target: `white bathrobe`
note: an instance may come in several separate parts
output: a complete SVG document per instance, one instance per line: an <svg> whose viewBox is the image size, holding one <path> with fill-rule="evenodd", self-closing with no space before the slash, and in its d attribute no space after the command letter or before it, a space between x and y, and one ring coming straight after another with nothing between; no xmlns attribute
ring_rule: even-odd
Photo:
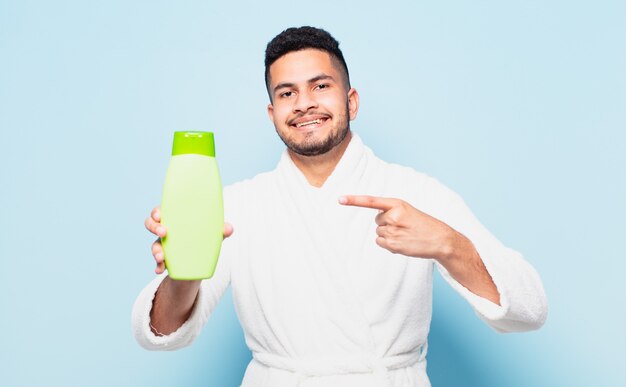
<svg viewBox="0 0 626 387"><path fill-rule="evenodd" d="M150 312L155 292L164 276L158 276L141 292L134 306L132 320L134 335L143 347L153 350L173 350L192 344L230 283L236 312L244 330L246 342L253 354L242 383L243 387L316 387L320 386L373 387L430 386L426 371L427 337L431 320L432 268L437 265L442 275L471 305L482 320L501 333L539 329L547 316L547 302L538 273L517 252L505 247L478 222L460 197L432 178L408 168L382 161L355 134L338 165L321 188L312 187L285 151L276 169L224 188L225 219L234 225L234 235L225 240L214 277L202 282L198 298L189 320L174 333L159 338L149 328ZM501 295L501 307L473 294L449 276L445 269L430 259L414 258L392 253L376 245L376 210L338 205L338 197L346 194L371 195L403 199L418 209L448 224L473 242Z"/></svg>

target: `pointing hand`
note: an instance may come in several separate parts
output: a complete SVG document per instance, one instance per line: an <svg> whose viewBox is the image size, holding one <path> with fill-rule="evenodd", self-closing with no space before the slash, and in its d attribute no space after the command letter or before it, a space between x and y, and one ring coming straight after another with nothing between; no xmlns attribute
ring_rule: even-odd
<svg viewBox="0 0 626 387"><path fill-rule="evenodd" d="M376 240L377 244L393 253L397 253L412 257L440 259L448 257L451 253L453 243L456 232L446 224L415 208L406 202L399 199L360 195L347 195L339 198L339 204L375 209L379 210L374 220L378 226L376 230L377 236Z"/></svg>

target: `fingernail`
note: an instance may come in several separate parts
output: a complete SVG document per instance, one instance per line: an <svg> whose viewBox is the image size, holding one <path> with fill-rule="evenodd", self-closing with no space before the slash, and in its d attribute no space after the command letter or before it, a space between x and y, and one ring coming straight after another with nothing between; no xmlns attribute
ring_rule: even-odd
<svg viewBox="0 0 626 387"><path fill-rule="evenodd" d="M164 253L160 252L156 254L155 257L158 260L162 260L163 258L163 254Z"/></svg>
<svg viewBox="0 0 626 387"><path fill-rule="evenodd" d="M347 198L344 196L340 196L338 200L340 204L346 204L347 202Z"/></svg>
<svg viewBox="0 0 626 387"><path fill-rule="evenodd" d="M158 236L159 235L161 235L165 234L165 228L162 226L158 226L156 231L157 231Z"/></svg>

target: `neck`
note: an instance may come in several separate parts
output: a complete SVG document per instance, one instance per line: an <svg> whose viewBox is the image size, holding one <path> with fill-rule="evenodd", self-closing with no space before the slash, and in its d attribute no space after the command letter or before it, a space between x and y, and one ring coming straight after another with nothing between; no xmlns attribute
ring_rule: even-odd
<svg viewBox="0 0 626 387"><path fill-rule="evenodd" d="M352 137L351 131L349 131L342 142L325 154L313 156L302 156L290 150L288 152L293 162L300 170L303 173L310 185L317 187L321 187L333 171L343 155Z"/></svg>

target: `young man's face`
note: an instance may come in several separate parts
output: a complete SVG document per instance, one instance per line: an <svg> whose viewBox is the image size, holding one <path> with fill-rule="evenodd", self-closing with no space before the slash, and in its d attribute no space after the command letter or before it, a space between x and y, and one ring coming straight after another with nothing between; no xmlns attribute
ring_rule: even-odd
<svg viewBox="0 0 626 387"><path fill-rule="evenodd" d="M268 112L278 134L288 148L294 152L306 156L324 154L342 142L349 130L349 121L355 119L358 109L358 95L355 89L348 89L343 80L341 70L328 53L313 48L289 53L281 57L270 66L270 92L273 101L268 107Z"/></svg>

